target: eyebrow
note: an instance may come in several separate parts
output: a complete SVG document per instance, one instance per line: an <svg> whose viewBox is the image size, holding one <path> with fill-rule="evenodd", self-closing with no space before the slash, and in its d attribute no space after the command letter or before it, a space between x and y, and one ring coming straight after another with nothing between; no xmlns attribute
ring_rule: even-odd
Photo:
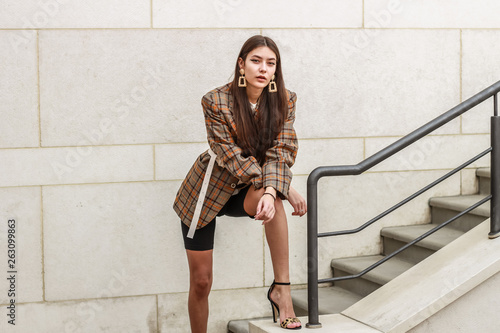
<svg viewBox="0 0 500 333"><path fill-rule="evenodd" d="M264 59L260 56L255 54L250 57L255 57L260 59ZM266 60L277 60L274 58L269 58Z"/></svg>

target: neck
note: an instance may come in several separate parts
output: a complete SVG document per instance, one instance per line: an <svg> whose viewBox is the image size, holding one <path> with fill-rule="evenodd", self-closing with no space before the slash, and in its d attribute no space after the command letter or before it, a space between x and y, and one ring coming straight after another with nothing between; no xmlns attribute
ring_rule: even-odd
<svg viewBox="0 0 500 333"><path fill-rule="evenodd" d="M246 90L247 96L250 102L254 104L256 104L258 99L260 96L263 90L264 89L258 89L250 87L247 87Z"/></svg>

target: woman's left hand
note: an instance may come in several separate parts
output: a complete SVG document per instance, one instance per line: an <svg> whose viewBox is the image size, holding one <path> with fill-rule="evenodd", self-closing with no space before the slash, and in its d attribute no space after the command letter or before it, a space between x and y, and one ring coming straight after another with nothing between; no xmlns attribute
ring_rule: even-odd
<svg viewBox="0 0 500 333"><path fill-rule="evenodd" d="M292 215L297 216L302 216L306 214L307 212L307 204L305 200L294 188L290 186L288 196L288 200L294 209L294 212L292 212Z"/></svg>

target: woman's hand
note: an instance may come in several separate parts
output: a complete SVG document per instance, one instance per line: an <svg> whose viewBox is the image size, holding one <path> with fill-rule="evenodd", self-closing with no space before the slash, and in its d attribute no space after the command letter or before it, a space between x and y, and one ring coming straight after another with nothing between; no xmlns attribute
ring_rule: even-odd
<svg viewBox="0 0 500 333"><path fill-rule="evenodd" d="M263 220L263 224L270 222L274 218L275 212L275 205L276 191L273 189L268 191L267 188L265 193L270 193L268 194L263 194L258 203L255 218L257 220Z"/></svg>
<svg viewBox="0 0 500 333"><path fill-rule="evenodd" d="M307 204L305 200L294 188L290 186L289 189L288 200L294 209L294 212L292 212L292 215L298 216L302 216L306 214L307 212Z"/></svg>

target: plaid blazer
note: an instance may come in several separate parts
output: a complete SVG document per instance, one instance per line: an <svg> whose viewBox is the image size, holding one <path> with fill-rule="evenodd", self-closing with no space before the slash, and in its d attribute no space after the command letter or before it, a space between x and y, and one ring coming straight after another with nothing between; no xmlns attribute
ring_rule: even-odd
<svg viewBox="0 0 500 333"><path fill-rule="evenodd" d="M217 214L230 198L239 183L252 184L257 188L270 186L276 189L277 193L283 198L287 198L289 188L292 178L290 167L294 164L298 148L297 136L294 129L296 94L288 90L288 115L283 128L274 141L274 146L267 150L265 161L261 167L254 156L242 157L242 150L236 143L237 134L235 121L232 111L232 96L229 89L230 83L206 93L202 99L202 103L209 146L217 156L201 211L197 229L206 226ZM173 207L183 223L190 226L210 156L207 150L197 158L178 190Z"/></svg>

